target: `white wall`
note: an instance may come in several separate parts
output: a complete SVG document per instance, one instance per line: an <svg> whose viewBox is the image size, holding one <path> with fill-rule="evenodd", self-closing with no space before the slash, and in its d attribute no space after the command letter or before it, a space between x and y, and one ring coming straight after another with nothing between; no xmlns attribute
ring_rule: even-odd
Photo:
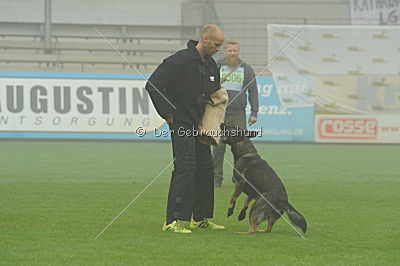
<svg viewBox="0 0 400 266"><path fill-rule="evenodd" d="M311 1L276 1L251 1L239 3L236 1L226 1L216 0L215 4L218 16L222 18L237 17L254 17L277 18L303 18L310 20L318 18L333 19L337 19L346 21L350 21L350 8L349 1Z"/></svg>

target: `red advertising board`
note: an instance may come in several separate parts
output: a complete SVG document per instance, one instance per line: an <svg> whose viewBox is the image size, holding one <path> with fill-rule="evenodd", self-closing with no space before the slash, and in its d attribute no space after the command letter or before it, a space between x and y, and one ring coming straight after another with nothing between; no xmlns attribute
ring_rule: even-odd
<svg viewBox="0 0 400 266"><path fill-rule="evenodd" d="M315 132L316 142L354 142L369 143L373 142L378 143L400 143L400 116L389 115L375 116L366 116L362 115L358 116L342 115L316 115L315 126Z"/></svg>

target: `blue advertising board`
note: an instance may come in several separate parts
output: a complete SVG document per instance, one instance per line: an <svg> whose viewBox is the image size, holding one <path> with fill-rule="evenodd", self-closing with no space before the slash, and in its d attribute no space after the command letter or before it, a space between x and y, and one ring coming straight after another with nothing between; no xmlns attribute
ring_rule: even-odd
<svg viewBox="0 0 400 266"><path fill-rule="evenodd" d="M272 75L258 75L257 80L259 95L259 106L258 121L249 128L256 130L260 130L260 135L253 140L268 141L314 141L314 113L313 96L308 93L312 89L312 84L309 78L304 76L292 76L282 79L278 79L276 83ZM249 104L247 107L247 113L249 116L250 109Z"/></svg>
<svg viewBox="0 0 400 266"><path fill-rule="evenodd" d="M95 139L132 140L136 139L157 140L170 140L167 123L158 116L144 87L148 75L130 74L70 73L36 72L0 72L0 138L67 139ZM292 76L278 79L276 83L271 75L261 75L257 77L259 97L259 110L257 123L249 128L261 131L261 135L254 140L269 141L314 141L314 108L312 96L307 93L312 86L310 79L304 76ZM246 112L250 114L250 105Z"/></svg>

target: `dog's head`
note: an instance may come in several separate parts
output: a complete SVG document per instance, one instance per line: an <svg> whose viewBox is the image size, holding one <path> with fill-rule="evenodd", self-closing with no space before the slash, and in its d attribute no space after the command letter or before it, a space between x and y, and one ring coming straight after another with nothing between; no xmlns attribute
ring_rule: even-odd
<svg viewBox="0 0 400 266"><path fill-rule="evenodd" d="M223 123L220 126L222 133L221 139L222 143L228 144L231 145L245 140L246 139L252 138L257 136L258 135L258 131L250 130L246 130L242 129L237 126L233 127L234 126L229 126Z"/></svg>

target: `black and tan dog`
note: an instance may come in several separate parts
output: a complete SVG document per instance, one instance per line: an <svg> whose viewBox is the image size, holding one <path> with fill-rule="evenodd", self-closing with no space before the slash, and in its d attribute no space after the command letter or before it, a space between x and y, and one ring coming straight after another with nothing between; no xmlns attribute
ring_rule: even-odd
<svg viewBox="0 0 400 266"><path fill-rule="evenodd" d="M244 220L248 206L253 199L255 202L251 208L249 216L250 227L248 232L241 232L245 234L258 232L257 227L262 221L267 220L268 224L265 230L259 232L270 233L274 224L283 214L286 211L291 222L298 227L305 233L307 229L307 224L304 218L288 201L286 190L282 182L274 170L269 166L267 162L260 157L249 138L257 136L257 132L254 131L242 130L236 127L231 127L221 124L221 129L225 133L222 139L223 142L230 145L234 158L234 176L237 181L235 190L231 198L227 214L228 217L232 215L235 206L236 200L242 192L248 195L238 217L239 220Z"/></svg>

